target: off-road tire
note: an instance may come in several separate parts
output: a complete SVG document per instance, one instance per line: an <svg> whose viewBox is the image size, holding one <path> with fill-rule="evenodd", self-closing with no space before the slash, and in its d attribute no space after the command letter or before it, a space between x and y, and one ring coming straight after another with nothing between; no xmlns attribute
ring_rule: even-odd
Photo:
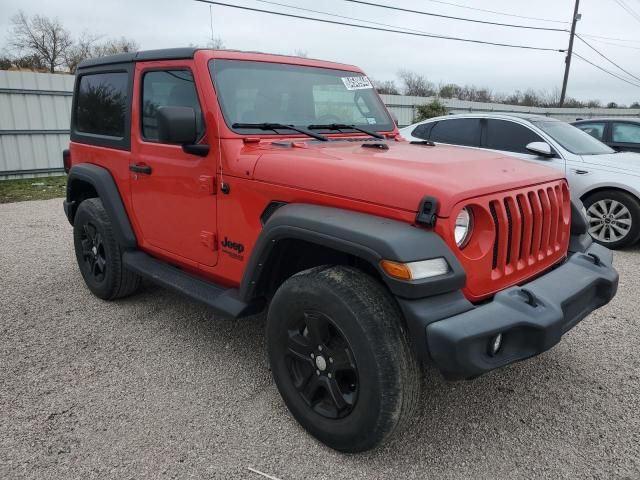
<svg viewBox="0 0 640 480"><path fill-rule="evenodd" d="M376 447L404 428L414 416L420 399L421 382L420 367L410 348L398 307L387 290L370 276L357 269L341 266L326 266L309 269L293 276L283 283L274 296L268 311L266 333L267 348L273 376L278 389L291 413L306 430L328 446L343 452L360 452ZM306 352L309 318L330 319L329 333L343 336L355 365L357 383L354 396L346 387L340 392L349 391L344 398L356 398L346 414L329 419L326 412L318 413L318 406L304 397L294 383L305 374L297 376L291 372L306 371L304 357L315 352L316 361L308 360L313 369L312 376L326 380L333 365L326 360L336 348L334 339L321 351L309 342L310 351ZM296 345L303 344L301 356L292 355L289 349L293 338L298 339ZM300 318L307 327L307 337L300 328ZM319 397L325 396L328 390L321 388ZM325 410L333 415L338 408ZM328 367L322 373L317 365ZM323 361L318 363L318 355L323 356ZM337 378L341 373L336 371L333 378Z"/></svg>
<svg viewBox="0 0 640 480"><path fill-rule="evenodd" d="M102 201L98 198L92 198L83 201L79 206L75 216L73 233L76 258L83 278L90 291L99 298L106 300L112 300L130 295L138 289L141 279L138 275L124 268L122 261L122 251L114 233L111 221L103 206ZM102 271L100 265L104 266Z"/></svg>
<svg viewBox="0 0 640 480"><path fill-rule="evenodd" d="M597 231L590 231L593 240L611 249L615 249L627 247L636 243L640 238L640 204L637 198L625 192L614 190L603 190L590 195L584 199L584 205L587 212L587 222L590 230L593 226ZM607 229L603 229L597 230L601 226L591 221L596 219L596 215L602 211L601 205L609 206L614 204L611 202L616 202L625 208L627 212L623 212L620 207L616 207L616 211L613 215L623 215L619 218L610 218L610 221L631 221L630 229L625 225L619 225L626 228L627 233L623 238L612 240L607 238L607 234L599 235Z"/></svg>

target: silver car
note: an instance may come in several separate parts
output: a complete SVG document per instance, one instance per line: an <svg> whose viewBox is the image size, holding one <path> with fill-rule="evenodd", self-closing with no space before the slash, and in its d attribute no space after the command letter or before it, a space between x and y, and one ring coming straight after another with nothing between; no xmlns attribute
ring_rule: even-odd
<svg viewBox="0 0 640 480"><path fill-rule="evenodd" d="M406 127L400 130L404 138L411 141L427 141L498 151L533 162L544 163L565 172L570 187L572 198L579 199L584 203L589 224L589 230L594 240L610 248L620 248L637 242L640 238L640 154L627 152L618 153L587 133L565 122L540 115L501 113L483 113L438 117Z"/></svg>

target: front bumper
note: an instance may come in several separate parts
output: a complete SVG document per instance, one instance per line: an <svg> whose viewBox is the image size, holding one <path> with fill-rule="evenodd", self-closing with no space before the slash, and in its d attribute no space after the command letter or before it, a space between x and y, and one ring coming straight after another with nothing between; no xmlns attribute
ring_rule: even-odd
<svg viewBox="0 0 640 480"><path fill-rule="evenodd" d="M572 253L564 263L540 277L526 284L505 289L494 296L493 301L475 307L456 293L425 299L420 302L400 301L400 305L404 312L411 330L420 329L419 336L424 343L419 349L426 347L427 357L449 378L472 378L494 369L540 354L558 343L563 335L594 310L608 303L617 294L618 274L612 266L612 253L601 245L593 244L580 253ZM500 332L503 336L502 345L496 355L490 356L488 347L490 340Z"/></svg>

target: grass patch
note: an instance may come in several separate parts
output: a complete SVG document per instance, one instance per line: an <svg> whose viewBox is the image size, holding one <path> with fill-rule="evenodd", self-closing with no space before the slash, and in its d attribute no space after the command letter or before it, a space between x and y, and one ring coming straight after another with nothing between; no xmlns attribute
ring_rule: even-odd
<svg viewBox="0 0 640 480"><path fill-rule="evenodd" d="M66 185L67 175L55 176L35 178L0 180L0 204L5 203L17 202L31 200L43 200L55 198L64 197L66 193Z"/></svg>

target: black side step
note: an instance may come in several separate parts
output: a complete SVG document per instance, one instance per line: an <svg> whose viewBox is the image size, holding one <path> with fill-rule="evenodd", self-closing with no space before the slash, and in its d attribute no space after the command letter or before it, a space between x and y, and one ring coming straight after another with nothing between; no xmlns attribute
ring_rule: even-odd
<svg viewBox="0 0 640 480"><path fill-rule="evenodd" d="M197 277L152 257L141 251L125 251L123 255L123 262L126 268L146 278L159 285L179 292L209 306L218 314L226 315L237 319L257 312L254 306L243 301L239 298L237 289L223 287Z"/></svg>

